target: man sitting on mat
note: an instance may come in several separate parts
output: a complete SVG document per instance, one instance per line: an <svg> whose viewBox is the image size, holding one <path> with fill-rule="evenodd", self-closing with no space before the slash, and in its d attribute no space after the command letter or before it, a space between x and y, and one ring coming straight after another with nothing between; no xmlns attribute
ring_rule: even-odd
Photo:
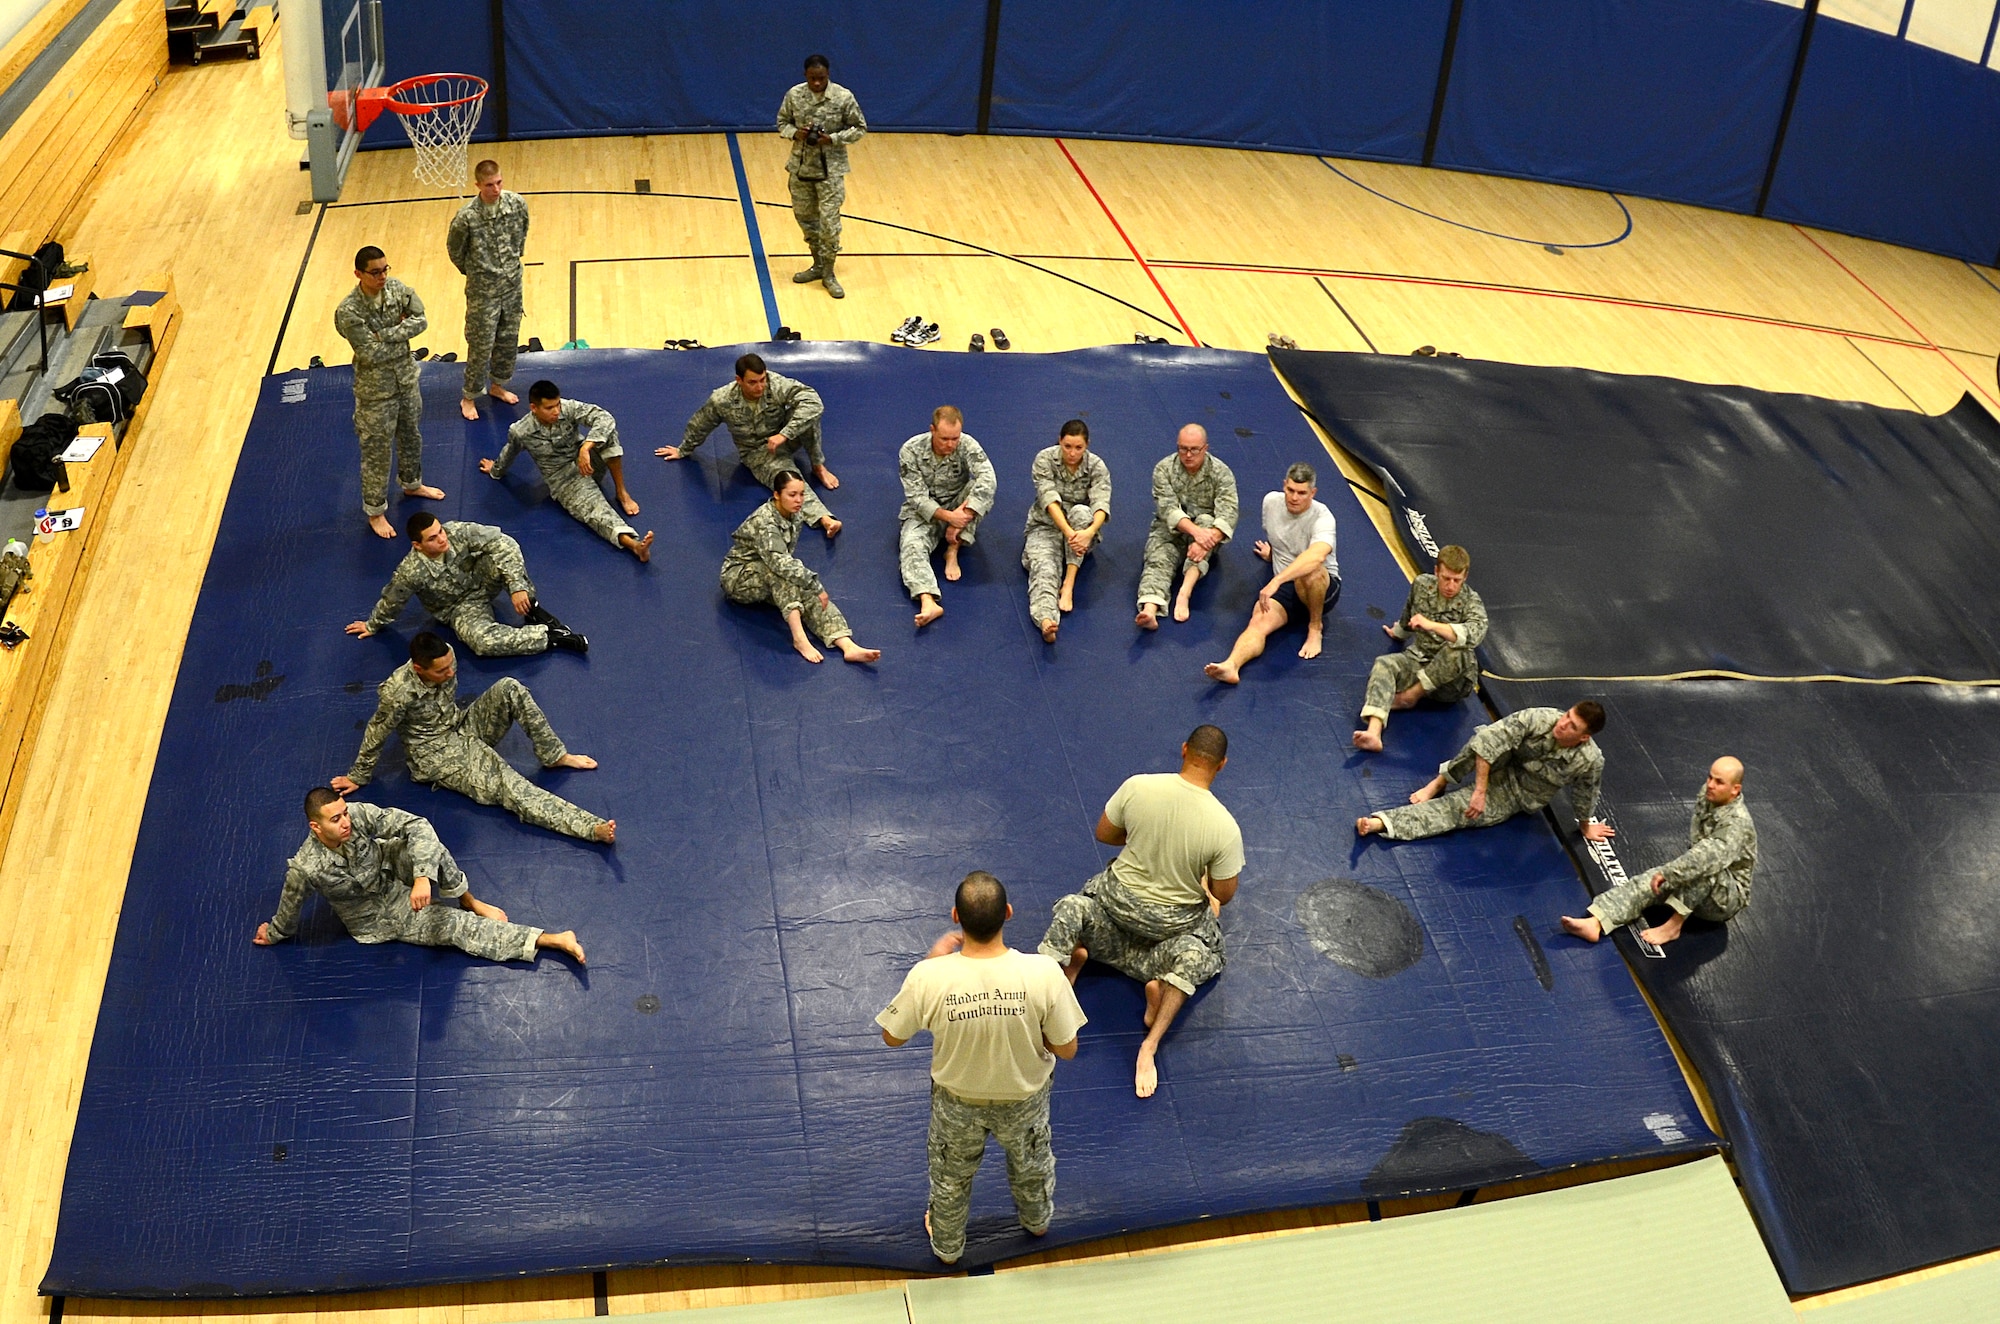
<svg viewBox="0 0 2000 1324"><path fill-rule="evenodd" d="M1603 757L1592 737L1604 727L1605 713L1597 702L1585 700L1566 711L1545 707L1526 708L1478 729L1457 755L1440 766L1438 776L1410 796L1410 804L1357 819L1358 836L1379 832L1392 839L1410 840L1443 834L1460 828L1493 826L1522 812L1536 812L1547 806L1561 788L1568 787L1581 834L1592 841L1606 840L1615 835L1610 825L1590 820L1599 796ZM1474 783L1445 795L1446 788L1470 773Z"/></svg>
<svg viewBox="0 0 2000 1324"><path fill-rule="evenodd" d="M1111 479L1106 462L1089 450L1089 428L1081 419L1071 419L1062 425L1057 445L1041 450L1030 465L1034 496L1025 531L1022 563L1028 574L1030 615L1047 643L1054 643L1062 614L1073 610L1074 585L1084 557L1090 552L1110 514Z"/></svg>
<svg viewBox="0 0 2000 1324"><path fill-rule="evenodd" d="M894 1000L876 1018L886 1045L899 1048L922 1029L933 1038L931 1108L928 1136L929 1195L925 1224L936 1257L950 1265L962 1255L972 1186L990 1132L1006 1152L1008 1177L1020 1224L1032 1236L1044 1235L1052 1218L1055 1170L1049 1111L1055 1058L1074 1058L1078 1031L1087 1020L1058 964L1041 955L1016 952L1005 944L1002 925L1014 915L1003 885L991 874L976 870L959 883L951 916L961 931L944 934L909 972Z"/></svg>
<svg viewBox="0 0 2000 1324"><path fill-rule="evenodd" d="M468 706L457 703L455 654L438 635L425 630L410 642L410 661L399 667L378 688L378 708L365 727L362 743L348 774L332 778L329 784L344 795L369 782L390 733L401 732L411 780L459 791L481 804L503 806L526 823L575 837L610 844L615 840L615 821L600 818L529 782L493 748L518 722L544 768L595 769L596 760L568 752L525 685L510 676L498 680Z"/></svg>
<svg viewBox="0 0 2000 1324"><path fill-rule="evenodd" d="M642 563L649 561L654 535L650 530L641 539L633 526L612 509L601 488L601 475L611 475L620 509L628 516L639 513L639 506L626 489L616 423L609 411L585 402L564 399L555 382L540 379L529 388L529 414L510 425L505 444L497 459L480 459L480 471L500 480L517 454L525 449L541 472L551 495L566 511L605 540L634 554Z"/></svg>
<svg viewBox="0 0 2000 1324"><path fill-rule="evenodd" d="M823 401L814 388L768 370L762 357L748 352L735 361L735 382L716 389L688 422L681 445L658 448L655 454L669 461L690 458L718 425L727 425L742 464L767 489L781 470L804 472L808 467L814 479L829 490L839 487L839 479L826 467L822 438ZM803 508L806 522L821 527L830 540L842 527L808 484ZM809 465L800 466L798 457L802 452Z"/></svg>
<svg viewBox="0 0 2000 1324"><path fill-rule="evenodd" d="M899 554L901 575L909 596L919 604L914 624L920 629L943 616L939 586L929 558L942 543L945 579L956 582L961 576L959 552L976 541L978 521L994 506L998 476L978 440L963 432L962 411L949 404L935 408L929 431L911 436L900 448L898 462L905 499L900 512Z"/></svg>
<svg viewBox="0 0 2000 1324"><path fill-rule="evenodd" d="M1209 454L1207 432L1199 424L1184 425L1177 436L1176 453L1159 461L1152 474L1152 490L1157 512L1145 544L1135 623L1146 630L1157 630L1159 613L1165 610L1177 567L1181 574L1179 591L1174 601L1173 619L1183 622L1189 618L1191 594L1196 583L1208 573L1214 552L1232 535L1238 516L1238 491L1233 474L1225 463Z"/></svg>
<svg viewBox="0 0 2000 1324"><path fill-rule="evenodd" d="M1095 835L1098 841L1123 848L1109 867L1086 882L1081 892L1059 898L1039 951L1062 963L1072 985L1089 959L1102 961L1144 985L1146 1035L1137 1054L1135 1089L1139 1098L1152 1097L1158 1085L1156 1053L1166 1030L1195 988L1220 973L1225 960L1219 909L1234 898L1245 858L1240 828L1210 788L1227 762L1228 737L1217 726L1201 725L1182 744L1179 772L1135 775L1123 783L1102 811Z"/></svg>
<svg viewBox="0 0 2000 1324"><path fill-rule="evenodd" d="M1407 710L1427 696L1443 704L1454 704L1477 690L1478 666L1475 650L1487 633L1488 620L1481 596L1466 585L1470 556L1461 546L1449 545L1438 551L1435 572L1414 578L1400 620L1382 628L1391 639L1405 641L1403 649L1379 656L1372 665L1360 714L1364 725L1352 736L1352 745L1367 752L1379 752L1384 748L1382 734L1392 710Z"/></svg>
<svg viewBox="0 0 2000 1324"><path fill-rule="evenodd" d="M1255 554L1272 564L1273 576L1259 592L1247 628L1240 634L1225 662L1207 664L1203 671L1212 679L1228 684L1239 684L1241 667L1264 652L1268 638L1296 617L1304 617L1308 633L1298 655L1303 659L1317 658L1321 653L1324 609L1338 602L1341 584L1335 552L1335 520L1328 507L1316 500L1316 474L1310 465L1297 462L1288 468L1281 491L1268 493L1262 503L1262 524L1268 540L1254 543Z"/></svg>
<svg viewBox="0 0 2000 1324"><path fill-rule="evenodd" d="M1757 832L1742 794L1743 764L1734 757L1725 756L1712 763L1704 786L1695 803L1689 833L1690 848L1669 862L1651 870L1644 870L1596 898L1584 919L1562 916L1562 927L1572 935L1595 943L1611 930L1639 919L1648 905L1665 903L1673 912L1664 923L1640 931L1640 940L1661 946L1678 938L1689 915L1718 923L1726 922L1747 907L1758 850Z"/></svg>
<svg viewBox="0 0 2000 1324"><path fill-rule="evenodd" d="M559 950L585 965L585 953L572 930L557 933L510 922L504 910L473 898L466 877L425 818L399 809L347 802L330 787L317 787L304 798L310 836L289 862L277 914L259 926L252 942L267 946L285 941L297 933L300 910L308 894L316 891L328 901L351 936L363 944L397 941L419 945L454 948L491 961L535 960L539 949Z"/></svg>
<svg viewBox="0 0 2000 1324"><path fill-rule="evenodd" d="M539 653L551 648L586 653L588 639L570 630L538 604L518 542L496 527L463 521L444 522L428 511L420 511L406 522L406 531L414 546L399 565L369 618L346 625L347 634L365 638L393 624L413 593L433 616L449 625L477 656L514 656ZM504 590L525 622L519 626L500 625L495 616L491 599Z"/></svg>
<svg viewBox="0 0 2000 1324"><path fill-rule="evenodd" d="M772 496L737 527L720 572L721 586L730 600L747 605L776 606L787 623L795 650L809 662L820 663L824 656L806 637L807 626L827 645L838 649L849 663L871 663L879 660L880 651L856 645L845 617L831 601L819 577L795 557L795 548L804 524L803 504L808 487L798 474L783 469L774 480Z"/></svg>

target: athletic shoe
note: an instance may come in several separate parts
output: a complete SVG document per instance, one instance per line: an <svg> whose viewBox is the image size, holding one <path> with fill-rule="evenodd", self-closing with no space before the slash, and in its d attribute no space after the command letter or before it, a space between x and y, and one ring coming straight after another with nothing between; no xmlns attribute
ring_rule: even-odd
<svg viewBox="0 0 2000 1324"><path fill-rule="evenodd" d="M937 342L940 338L940 332L938 324L934 322L925 324L910 335L906 343L913 345L921 345Z"/></svg>
<svg viewBox="0 0 2000 1324"><path fill-rule="evenodd" d="M890 338L893 343L910 344L909 338L913 333L920 329L923 324L921 315L912 315L904 320L891 334Z"/></svg>

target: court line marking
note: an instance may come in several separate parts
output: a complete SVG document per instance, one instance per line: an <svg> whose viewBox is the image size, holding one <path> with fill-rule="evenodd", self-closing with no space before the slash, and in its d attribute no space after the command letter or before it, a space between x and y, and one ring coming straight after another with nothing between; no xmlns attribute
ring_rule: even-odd
<svg viewBox="0 0 2000 1324"><path fill-rule="evenodd" d="M1843 337L1849 345L1878 371L1918 412L1925 412L1915 399L1901 386L1899 382L1850 338Z"/></svg>
<svg viewBox="0 0 2000 1324"><path fill-rule="evenodd" d="M1197 337L1140 252L1070 151L1062 138L1056 136L1053 141L1087 189L1139 265L1174 315L1193 346L1202 347L1202 341Z"/></svg>
<svg viewBox="0 0 2000 1324"><path fill-rule="evenodd" d="M274 375L277 370L276 366L304 278L328 209L327 204L321 204L312 229L309 235L286 307L275 339L265 376Z"/></svg>
<svg viewBox="0 0 2000 1324"><path fill-rule="evenodd" d="M756 218L746 170L736 132L729 132L725 136L737 187L738 195L770 334L775 339L783 323L778 307L769 267ZM574 291L572 292L572 341L575 337Z"/></svg>
<svg viewBox="0 0 2000 1324"><path fill-rule="evenodd" d="M1350 312L1320 277L1316 276L1312 278L1361 337L1371 353L1381 352Z"/></svg>
<svg viewBox="0 0 2000 1324"><path fill-rule="evenodd" d="M1616 203L1624 217L1625 223L1623 230L1610 240L1587 243L1564 243L1555 241L1530 239L1485 229L1429 212L1384 193L1346 173L1324 156L1315 156L1319 162L1341 178L1377 198L1434 221L1490 237L1547 249L1578 250L1602 248L1620 244L1633 233L1634 219L1629 209L1615 192L1607 190L1602 191Z"/></svg>

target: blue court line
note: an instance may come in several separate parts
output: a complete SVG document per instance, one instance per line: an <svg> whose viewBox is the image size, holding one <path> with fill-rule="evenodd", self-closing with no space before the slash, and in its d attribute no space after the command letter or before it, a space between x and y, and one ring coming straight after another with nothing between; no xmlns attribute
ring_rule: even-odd
<svg viewBox="0 0 2000 1324"><path fill-rule="evenodd" d="M746 172L736 132L729 132L726 136L740 204L742 209L752 256L756 269L769 330L774 339L782 324L769 267L755 215Z"/></svg>
<svg viewBox="0 0 2000 1324"><path fill-rule="evenodd" d="M1617 193L1605 192L1618 206L1625 219L1624 229L1615 238L1593 243L1563 243L1525 238L1484 229L1428 212L1377 190L1343 171L1324 156L1315 158L1337 175L1372 195L1429 219L1491 237L1548 248L1583 249L1606 247L1620 243L1632 233L1634 223L1632 215Z"/></svg>

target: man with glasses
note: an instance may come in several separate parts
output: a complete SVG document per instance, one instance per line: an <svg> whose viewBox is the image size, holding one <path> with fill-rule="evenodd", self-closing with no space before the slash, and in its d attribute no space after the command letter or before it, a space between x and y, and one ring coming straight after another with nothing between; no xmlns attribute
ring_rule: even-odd
<svg viewBox="0 0 2000 1324"><path fill-rule="evenodd" d="M382 250L372 245L361 248L354 259L358 286L341 301L334 314L336 328L353 348L354 423L361 451L363 512L372 531L384 540L397 537L386 517L389 462L392 446L396 452L398 481L405 496L438 500L446 493L423 482L421 420L423 405L417 368L409 342L428 327L423 302L411 288L389 276L390 266Z"/></svg>
<svg viewBox="0 0 2000 1324"><path fill-rule="evenodd" d="M1190 597L1196 583L1209 572L1214 553L1233 533L1239 510L1237 485L1232 472L1221 460L1209 455L1206 429L1191 422L1179 431L1175 454L1162 459L1155 467L1151 483L1157 511L1145 545L1135 624L1146 630L1157 630L1159 613L1165 609L1177 566L1181 569L1180 587L1174 602L1173 619L1184 623L1190 616Z"/></svg>

